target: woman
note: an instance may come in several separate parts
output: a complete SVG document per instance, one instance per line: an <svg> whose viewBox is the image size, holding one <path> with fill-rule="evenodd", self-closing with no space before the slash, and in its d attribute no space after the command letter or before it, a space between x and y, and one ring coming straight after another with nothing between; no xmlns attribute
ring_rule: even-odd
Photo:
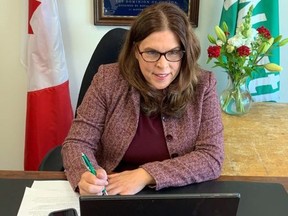
<svg viewBox="0 0 288 216"><path fill-rule="evenodd" d="M148 7L137 17L128 34L117 63L100 66L77 112L77 116L63 145L62 152L64 165L68 179L75 190L79 190L80 194L102 194L102 190L106 187L108 194L135 194L140 191L146 186L151 186L158 190L165 187L178 186L215 179L220 176L223 159L223 129L216 88L216 81L212 73L200 69L197 64L200 53L200 45L184 12L175 5L163 2ZM81 153L86 154L97 171L96 176L88 172L81 159Z"/></svg>

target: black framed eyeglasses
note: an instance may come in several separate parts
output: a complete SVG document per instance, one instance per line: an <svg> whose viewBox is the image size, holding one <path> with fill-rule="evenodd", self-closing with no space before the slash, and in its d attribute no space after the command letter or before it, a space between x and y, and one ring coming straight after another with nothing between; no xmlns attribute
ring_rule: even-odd
<svg viewBox="0 0 288 216"><path fill-rule="evenodd" d="M172 62L176 62L180 61L183 57L185 52L184 50L176 50L178 49L168 51L163 53L159 52L155 50L144 51L142 52L140 51L138 45L137 47L138 51L144 61L149 62L157 62L161 57L163 55L167 61Z"/></svg>

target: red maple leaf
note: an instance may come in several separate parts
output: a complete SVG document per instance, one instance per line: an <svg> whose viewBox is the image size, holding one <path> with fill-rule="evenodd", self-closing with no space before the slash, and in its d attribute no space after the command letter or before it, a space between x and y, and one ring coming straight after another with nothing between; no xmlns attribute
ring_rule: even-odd
<svg viewBox="0 0 288 216"><path fill-rule="evenodd" d="M33 34L33 32L32 28L30 24L30 20L33 14L37 8L37 7L42 3L37 0L29 0L28 18L28 34Z"/></svg>

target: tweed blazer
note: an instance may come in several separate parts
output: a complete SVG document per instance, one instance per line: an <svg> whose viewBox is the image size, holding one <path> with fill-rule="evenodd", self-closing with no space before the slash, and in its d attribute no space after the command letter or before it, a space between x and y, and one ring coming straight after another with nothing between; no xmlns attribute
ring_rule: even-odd
<svg viewBox="0 0 288 216"><path fill-rule="evenodd" d="M68 179L75 190L82 174L86 169L81 160L81 152L87 154L95 168L103 167L107 173L111 173L117 167L124 155L136 132L140 113L140 94L135 88L131 87L119 72L118 63L100 66L82 102L77 111L77 116L73 121L69 134L63 144L62 153L65 170ZM167 187L174 186L181 186L193 183L205 181L217 178L220 175L224 156L223 145L223 127L222 123L218 97L216 91L216 80L212 73L207 71L202 70L199 82L196 88L196 96L193 102L189 103L183 117L177 118L162 116L162 122L168 150L171 157L169 160L150 162L141 166L156 180L156 190ZM149 142L149 136L146 141Z"/></svg>

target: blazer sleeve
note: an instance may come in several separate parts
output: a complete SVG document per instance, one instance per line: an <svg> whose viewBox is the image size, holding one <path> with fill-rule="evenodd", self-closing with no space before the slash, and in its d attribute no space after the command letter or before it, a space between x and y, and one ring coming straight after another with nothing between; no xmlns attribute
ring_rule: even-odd
<svg viewBox="0 0 288 216"><path fill-rule="evenodd" d="M72 125L68 134L63 144L62 151L62 157L66 175L72 187L72 188L76 189L77 186L82 174L87 170L82 161L81 152L85 153L88 157L95 168L99 167L95 157L97 150L99 147L100 138L103 131L106 114L107 110L106 105L105 91L103 87L103 83L105 83L105 78L104 73L102 70L102 66L100 66L99 70L94 77L89 88L88 89L82 102L77 111L77 117L73 121Z"/></svg>

